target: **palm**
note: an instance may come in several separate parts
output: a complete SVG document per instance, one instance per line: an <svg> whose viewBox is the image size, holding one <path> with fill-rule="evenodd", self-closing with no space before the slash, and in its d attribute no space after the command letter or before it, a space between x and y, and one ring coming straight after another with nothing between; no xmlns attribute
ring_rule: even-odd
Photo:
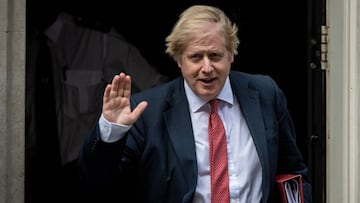
<svg viewBox="0 0 360 203"><path fill-rule="evenodd" d="M131 84L131 80L130 76L127 76L123 73L120 74L115 76L111 84L106 87L103 99L103 114L105 118L109 121L114 123L126 125L130 125L134 123L145 109L148 103L144 102L139 103L137 107L132 111L130 106Z"/></svg>

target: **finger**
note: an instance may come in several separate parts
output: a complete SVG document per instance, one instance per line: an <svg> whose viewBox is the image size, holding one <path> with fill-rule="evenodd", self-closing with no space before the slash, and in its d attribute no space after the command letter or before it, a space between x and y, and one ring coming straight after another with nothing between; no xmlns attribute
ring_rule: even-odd
<svg viewBox="0 0 360 203"><path fill-rule="evenodd" d="M139 103L132 112L131 116L133 121L137 120L144 111L148 105L149 104L145 101L143 101Z"/></svg>
<svg viewBox="0 0 360 203"><path fill-rule="evenodd" d="M112 85L108 84L105 89L103 97L103 101L104 103L108 102L110 97L111 86Z"/></svg>
<svg viewBox="0 0 360 203"><path fill-rule="evenodd" d="M119 75L115 75L112 81L111 86L110 95L108 95L112 98L117 97L118 95L119 79Z"/></svg>
<svg viewBox="0 0 360 203"><path fill-rule="evenodd" d="M131 78L128 74L125 78L125 85L123 94L125 96L123 97L130 98L131 92Z"/></svg>
<svg viewBox="0 0 360 203"><path fill-rule="evenodd" d="M123 97L124 94L125 82L126 75L124 73L120 73L119 76L119 83L118 83L119 85L117 91L118 96Z"/></svg>

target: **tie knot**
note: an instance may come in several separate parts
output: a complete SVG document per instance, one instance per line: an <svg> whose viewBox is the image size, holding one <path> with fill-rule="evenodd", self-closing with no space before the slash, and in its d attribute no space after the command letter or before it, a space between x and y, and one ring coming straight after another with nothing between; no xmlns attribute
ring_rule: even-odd
<svg viewBox="0 0 360 203"><path fill-rule="evenodd" d="M212 100L209 102L211 107L211 112L217 112L218 105L219 101L218 99L213 99L215 100Z"/></svg>

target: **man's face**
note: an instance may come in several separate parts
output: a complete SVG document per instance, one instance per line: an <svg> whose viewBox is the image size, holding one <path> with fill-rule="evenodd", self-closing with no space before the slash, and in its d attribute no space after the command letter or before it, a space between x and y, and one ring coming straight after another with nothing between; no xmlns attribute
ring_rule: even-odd
<svg viewBox="0 0 360 203"><path fill-rule="evenodd" d="M181 58L178 64L183 76L192 90L200 97L205 100L208 101L214 98L219 94L223 87L230 70L233 59L233 55L228 52L225 46L225 40L222 33L220 32L217 24L213 23L205 23L201 31L192 37L182 53Z"/></svg>

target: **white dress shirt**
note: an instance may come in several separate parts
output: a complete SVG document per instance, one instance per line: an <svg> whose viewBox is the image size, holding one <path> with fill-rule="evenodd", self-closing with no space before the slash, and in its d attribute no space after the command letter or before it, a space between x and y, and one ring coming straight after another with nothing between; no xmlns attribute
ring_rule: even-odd
<svg viewBox="0 0 360 203"><path fill-rule="evenodd" d="M240 106L237 100L233 95L230 84L229 78L227 78L223 89L217 97L220 100L218 108L218 113L224 124L227 138L230 198L231 203L253 203L260 202L262 195L261 189L262 181L262 170L257 152L246 122L241 112ZM184 80L185 91L188 100L195 141L198 170L198 177L196 190L193 203L210 203L210 174L209 155L208 130L208 119L210 111L210 106L207 102L196 96ZM126 131L132 126L126 126L110 123L101 115L99 122L100 125L101 139L106 142L114 142L122 138Z"/></svg>

